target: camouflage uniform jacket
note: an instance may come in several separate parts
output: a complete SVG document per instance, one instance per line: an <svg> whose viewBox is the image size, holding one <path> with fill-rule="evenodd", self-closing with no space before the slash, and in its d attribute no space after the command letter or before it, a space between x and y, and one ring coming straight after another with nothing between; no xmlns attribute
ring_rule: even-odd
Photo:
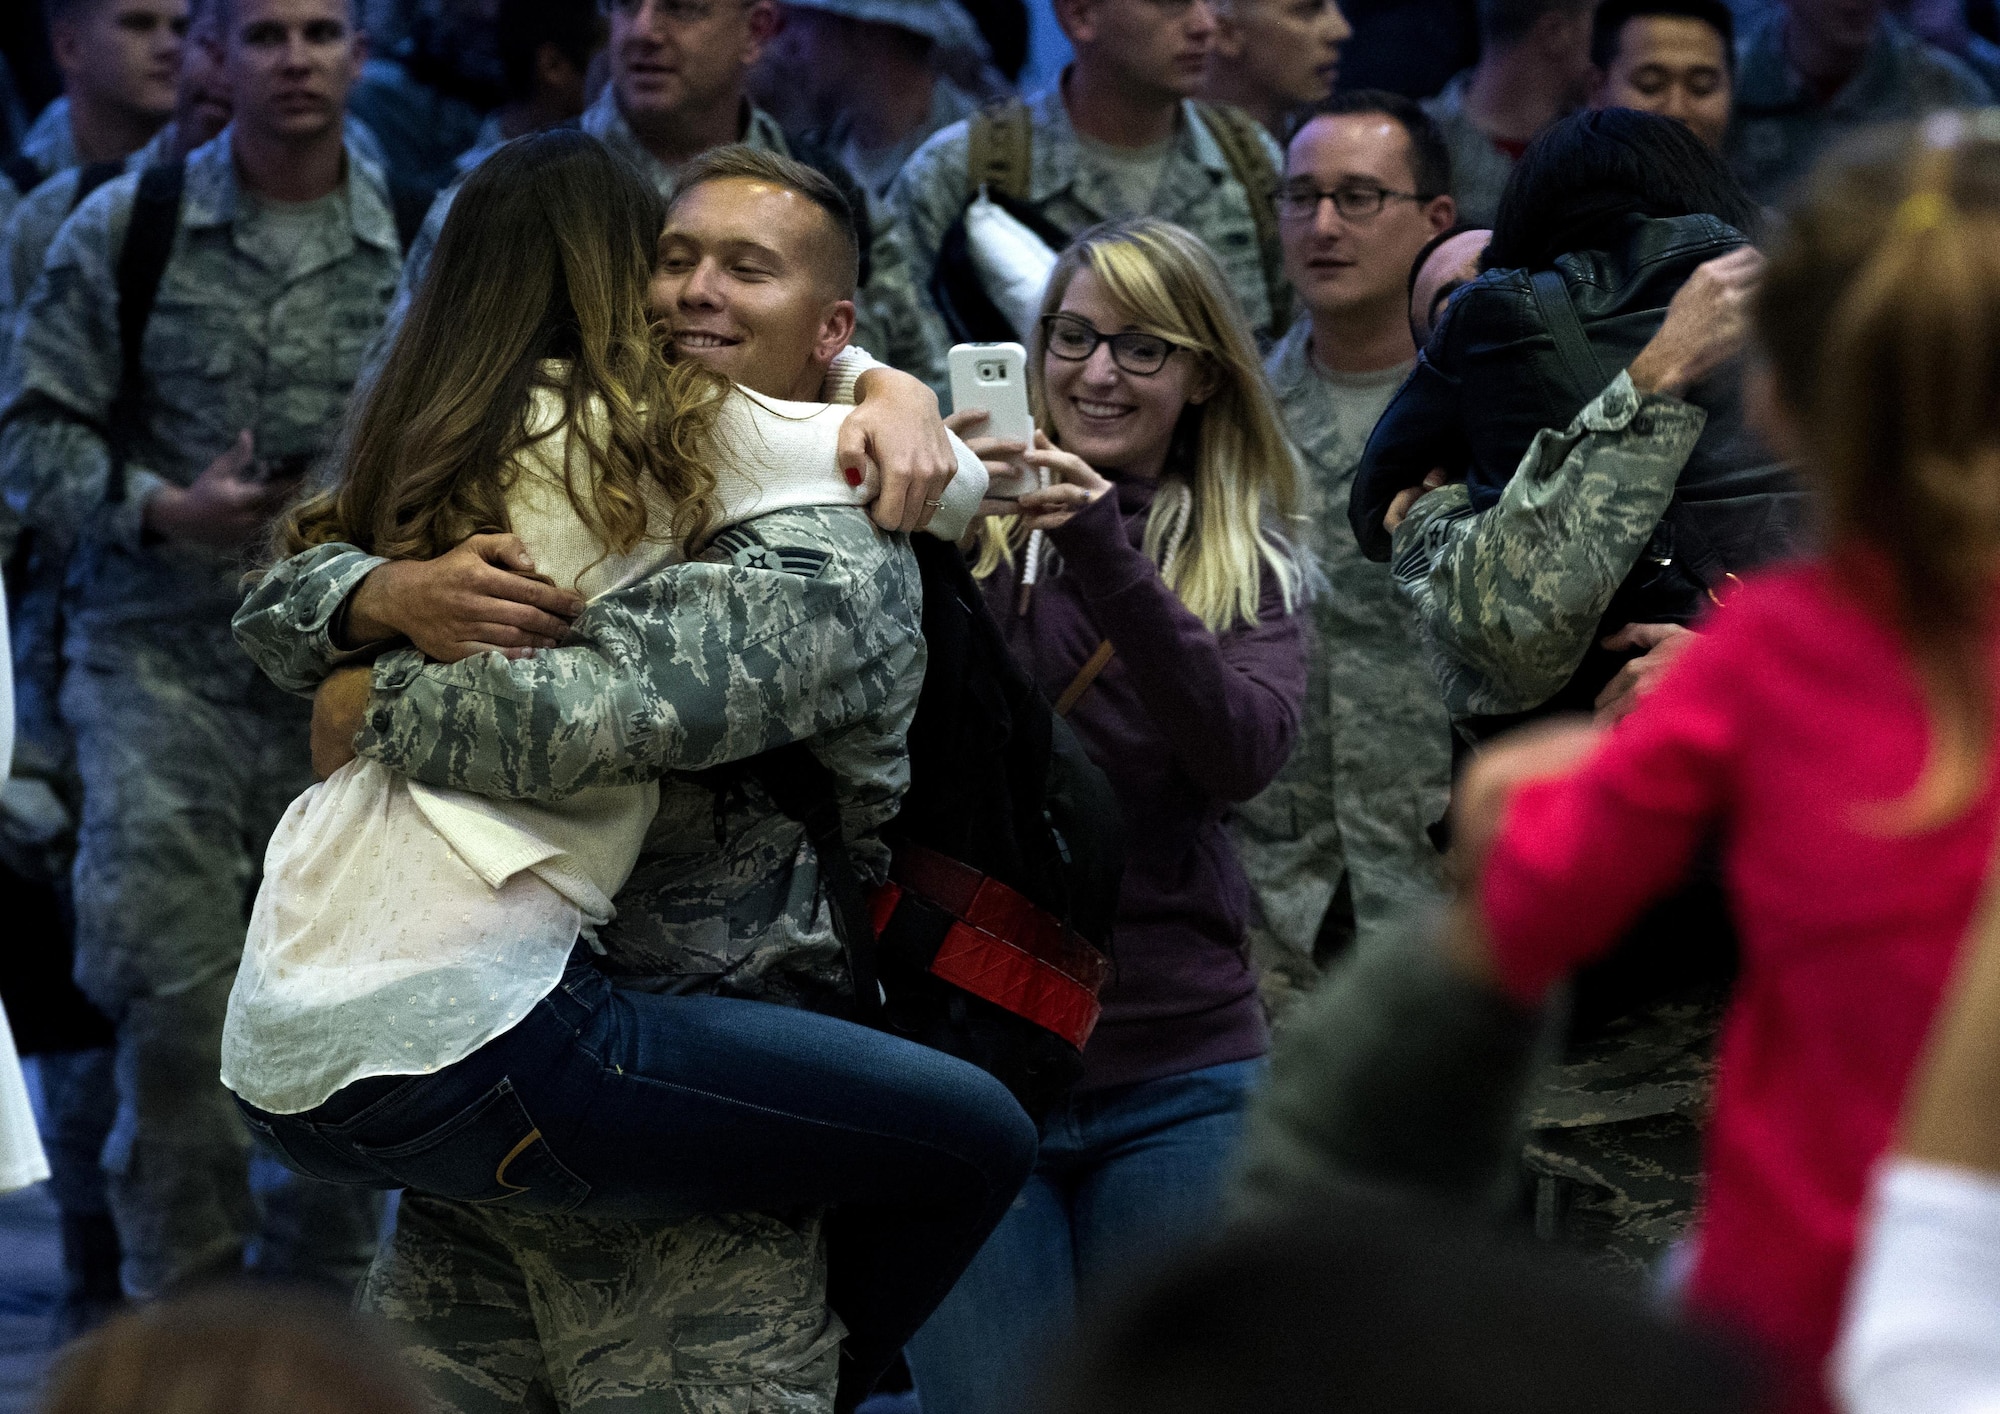
<svg viewBox="0 0 2000 1414"><path fill-rule="evenodd" d="M167 634L226 650L229 620L238 598L229 558L157 541L143 530L142 507L161 485L188 485L247 428L261 457L320 454L335 435L365 350L380 326L401 264L393 219L373 167L349 155L349 178L304 240L270 220L237 182L228 130L189 156L176 241L143 342L146 383L120 500L110 497L114 460L104 432L120 380L116 268L140 179L129 173L94 192L63 225L16 322L16 341L0 384L0 480L9 504L28 525L78 540L68 580L68 642L87 644L121 632L157 641Z"/></svg>
<svg viewBox="0 0 2000 1414"><path fill-rule="evenodd" d="M37 277L58 230L78 203L77 193L83 174L81 167L69 167L49 177L32 192L23 196L10 215L0 220L0 351L5 349L15 312L22 306ZM167 160L173 148L175 127L169 122L144 146L125 159L124 173L138 172L150 165Z"/></svg>
<svg viewBox="0 0 2000 1414"><path fill-rule="evenodd" d="M856 294L856 326L852 340L892 367L908 372L940 391L945 387L945 345L942 330L915 280L906 236L888 208L870 197L868 217L870 222L869 280ZM581 127L628 161L665 197L670 195L678 174L644 147L617 106L609 86L581 119ZM405 276L389 325L390 334L400 324L416 285L420 283L458 187L456 182L436 199L410 249ZM792 148L775 118L748 103L740 141L749 146L789 157Z"/></svg>
<svg viewBox="0 0 2000 1414"><path fill-rule="evenodd" d="M1401 591L1415 607L1428 656L1453 720L1528 711L1546 701L1569 681L1589 648L1613 593L1628 575L1662 516L1707 418L1700 409L1672 397L1640 394L1624 371L1564 429L1540 431L1498 502L1485 513L1473 512L1462 484L1424 495L1395 534L1391 570Z"/></svg>
<svg viewBox="0 0 2000 1414"><path fill-rule="evenodd" d="M821 901L815 863L800 826L775 811L756 786L690 776L805 737L838 779L846 832L864 869L881 873L888 859L876 836L908 786L905 736L922 678L921 585L906 543L876 530L862 510L814 508L777 512L723 533L703 556L593 601L575 628L576 644L514 663L491 653L443 666L407 648L380 657L359 750L416 779L497 798L558 800L586 787L661 779L662 804L613 921L600 932L610 970L646 988L800 1001L845 982L845 968ZM278 565L251 594L236 618L237 639L279 687L309 692L339 660L328 629L345 597L380 560L344 545L318 547Z"/></svg>
<svg viewBox="0 0 2000 1414"><path fill-rule="evenodd" d="M1995 99L1985 83L1962 61L1918 39L1886 16L1878 20L1877 34L1857 74L1827 103L1816 102L1805 82L1793 70L1783 50L1787 10L1777 6L1739 41L1735 110L1725 151L1753 198L1768 205L1781 200L1787 187L1805 174L1822 151L1842 135L1874 123L1917 117L1939 108L1988 105Z"/></svg>
<svg viewBox="0 0 2000 1414"><path fill-rule="evenodd" d="M31 159L43 173L51 175L82 165L69 119L68 98L59 96L45 107L24 137L20 146L21 155ZM19 190L7 176L0 174L0 222L6 222L15 203L28 193Z"/></svg>
<svg viewBox="0 0 2000 1414"><path fill-rule="evenodd" d="M1185 227L1206 243L1238 298L1250 327L1275 340L1291 322L1291 308L1273 311L1252 201L1258 198L1237 182L1221 147L1190 103L1182 103L1173 141L1149 210L1140 212L1124 209L1109 178L1089 160L1058 86L1028 101L1032 154L1026 204L1051 225L1072 237L1103 220L1142 214L1156 215ZM956 123L933 136L912 156L890 189L889 201L903 221L913 248L916 287L927 294L944 238L975 195L968 173L970 121ZM1267 136L1259 136L1275 171L1283 171L1283 154ZM942 320L926 301L926 315L946 342Z"/></svg>
<svg viewBox="0 0 2000 1414"><path fill-rule="evenodd" d="M1343 414L1311 359L1311 320L1302 319L1272 353L1266 369L1301 462L1299 537L1318 560L1327 581L1315 598L1306 705L1298 744L1279 779L1237 812L1236 835L1266 926L1289 951L1311 958L1318 929L1344 870L1348 873L1358 929L1370 933L1403 908L1434 903L1442 894L1439 858L1425 828L1443 815L1451 772L1450 728L1408 604L1397 596L1387 568L1364 559L1346 523L1347 494L1373 422ZM1400 378L1389 369L1380 396L1385 406Z"/></svg>

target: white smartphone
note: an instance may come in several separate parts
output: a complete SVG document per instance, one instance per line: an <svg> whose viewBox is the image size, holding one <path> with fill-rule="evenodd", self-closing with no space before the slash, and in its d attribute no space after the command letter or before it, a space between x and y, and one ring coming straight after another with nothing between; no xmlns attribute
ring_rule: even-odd
<svg viewBox="0 0 2000 1414"><path fill-rule="evenodd" d="M1026 351L1018 342L962 343L949 349L948 364L953 410L979 409L988 413L990 421L976 434L1021 442L1033 447L1034 424L1029 405L1026 375ZM1042 485L1038 471L1021 464L1016 475L993 477L987 493L991 499L1013 499Z"/></svg>

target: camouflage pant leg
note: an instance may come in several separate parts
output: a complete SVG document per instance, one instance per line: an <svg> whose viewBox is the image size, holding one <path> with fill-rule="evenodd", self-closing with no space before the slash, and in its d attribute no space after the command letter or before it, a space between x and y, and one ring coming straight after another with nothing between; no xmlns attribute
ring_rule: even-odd
<svg viewBox="0 0 2000 1414"><path fill-rule="evenodd" d="M359 1307L379 1319L425 1381L435 1414L551 1414L558 1410L525 1277L511 1249L496 1236L486 1216L471 1206L405 1193L399 1206L395 1230L378 1255L361 1290Z"/></svg>
<svg viewBox="0 0 2000 1414"><path fill-rule="evenodd" d="M275 815L271 802L304 788L306 704L281 698L246 671L233 680L187 684L188 670L167 655L129 647L68 669L62 691L63 715L77 742L84 803L74 872L78 983L115 1025L117 1116L104 1151L111 1208L119 1230L128 1294L146 1299L194 1278L237 1269L259 1222L247 1175L250 1137L218 1077L221 1027L243 942L248 903ZM321 1274L331 1281L351 1280L359 1264L350 1254ZM371 1203L365 1190L338 1190L325 1197L334 1206Z"/></svg>
<svg viewBox="0 0 2000 1414"><path fill-rule="evenodd" d="M606 1414L640 1402L671 1414L830 1414L844 1329L826 1306L826 1272L820 1221L744 1214L695 1217L670 1227L496 1214L496 1223L507 1229L528 1283L559 1398L570 1414Z"/></svg>
<svg viewBox="0 0 2000 1414"><path fill-rule="evenodd" d="M1356 940L1356 925L1348 872L1336 864L1338 883L1322 917L1309 955L1286 943L1261 917L1253 917L1246 931L1249 952L1257 973L1261 1000L1274 1034L1280 1031L1295 1017L1297 1007L1316 989L1326 967L1350 949Z"/></svg>
<svg viewBox="0 0 2000 1414"><path fill-rule="evenodd" d="M462 1414L504 1414L549 1408L584 1414L637 1405L666 1414L824 1414L831 1409L842 1329L825 1307L825 1273L818 1224L747 1215L697 1218L669 1227L514 1214L406 1195L395 1233L364 1286L363 1307L391 1324L415 1365L429 1377L440 1408Z"/></svg>
<svg viewBox="0 0 2000 1414"><path fill-rule="evenodd" d="M1535 1184L1535 1221L1538 1234L1584 1250L1598 1266L1643 1278L1691 1228L1697 1215L1700 1191L1702 1125L1696 1114L1668 1113L1645 1118L1569 1129L1536 1131L1526 1149L1526 1163Z"/></svg>
<svg viewBox="0 0 2000 1414"><path fill-rule="evenodd" d="M1638 1274L1653 1266L1692 1226L1699 1206L1703 1127L1714 1076L1714 1046L1727 993L1721 984L1702 984L1654 1001L1571 1045L1543 1079L1534 1098L1523 1162L1534 1190L1535 1224L1541 1235L1581 1247L1609 1268Z"/></svg>

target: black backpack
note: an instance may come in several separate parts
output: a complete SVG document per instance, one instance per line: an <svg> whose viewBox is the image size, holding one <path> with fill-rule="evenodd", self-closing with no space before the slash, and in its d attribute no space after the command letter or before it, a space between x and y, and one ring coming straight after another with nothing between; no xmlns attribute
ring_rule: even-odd
<svg viewBox="0 0 2000 1414"><path fill-rule="evenodd" d="M922 573L928 667L908 737L912 783L898 814L883 831L893 855L889 883L868 895L842 837L833 776L804 743L795 743L734 767L757 780L781 811L803 824L813 845L854 986L846 1006L852 1018L960 1057L1000 1078L1031 1115L1039 1116L1061 1100L1082 1072L1082 1051L1100 1011L1097 996L1111 972L1110 943L1123 868L1123 826L1111 785L1009 652L957 547L920 534L911 540Z"/></svg>

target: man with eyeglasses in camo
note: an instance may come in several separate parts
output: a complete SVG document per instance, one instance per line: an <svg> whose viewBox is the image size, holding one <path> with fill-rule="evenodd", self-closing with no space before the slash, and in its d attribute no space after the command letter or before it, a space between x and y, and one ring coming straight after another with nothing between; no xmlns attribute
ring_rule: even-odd
<svg viewBox="0 0 2000 1414"><path fill-rule="evenodd" d="M1266 367L1300 461L1300 522L1295 532L1314 551L1330 582L1314 603L1307 702L1298 745L1280 778L1238 811L1236 834L1258 906L1250 937L1274 1022L1312 985L1325 965L1357 941L1366 943L1405 910L1441 898L1439 859L1425 828L1443 814L1450 773L1450 731L1436 683L1424 660L1412 611L1396 594L1387 566L1364 559L1346 522L1350 486L1368 436L1416 358L1407 312L1407 275L1423 246L1455 223L1448 150L1436 126L1415 103L1391 93L1363 91L1333 99L1293 137L1275 205L1288 274L1306 312L1273 351Z"/></svg>
<svg viewBox="0 0 2000 1414"><path fill-rule="evenodd" d="M816 151L793 137L747 97L747 77L781 24L777 0L599 0L609 23L609 82L579 124L636 167L666 197L683 165L711 148L738 142L806 162L831 177L854 206L864 237L863 279L856 298L855 344L890 366L908 372L938 390L944 386L944 347L919 293L904 232L886 206L867 194L830 153ZM393 331L424 271L454 193L451 187L436 200L409 252L390 327Z"/></svg>

